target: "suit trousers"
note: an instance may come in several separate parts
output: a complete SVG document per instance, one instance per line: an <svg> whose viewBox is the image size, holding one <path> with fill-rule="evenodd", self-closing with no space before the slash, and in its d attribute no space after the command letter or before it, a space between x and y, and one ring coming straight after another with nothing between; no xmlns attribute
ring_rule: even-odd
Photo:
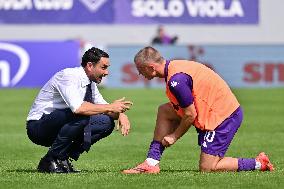
<svg viewBox="0 0 284 189"><path fill-rule="evenodd" d="M87 125L91 127L91 143L92 145L101 139L111 134L115 126L113 118L109 116L104 114L100 114L89 116L76 115L69 109L57 109L49 114L45 114L38 120L31 120L27 122L27 133L30 140L36 144L47 147L50 147L47 155L50 157L64 160L70 157L75 160L78 160L80 154L84 152L85 149L82 147L84 139L84 129Z"/></svg>

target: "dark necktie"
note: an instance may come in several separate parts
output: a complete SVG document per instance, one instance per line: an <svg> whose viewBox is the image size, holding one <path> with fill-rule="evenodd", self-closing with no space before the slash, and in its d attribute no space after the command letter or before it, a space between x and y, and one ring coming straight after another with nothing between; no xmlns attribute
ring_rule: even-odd
<svg viewBox="0 0 284 189"><path fill-rule="evenodd" d="M85 101L92 103L93 103L92 98L92 92L91 83L86 86L86 91L85 95L84 100Z"/></svg>
<svg viewBox="0 0 284 189"><path fill-rule="evenodd" d="M90 124L89 124L85 126L84 131L84 139L83 148L88 152L91 146L91 128ZM92 96L92 92L91 83L87 85L86 89L86 93L84 99L84 101L88 102L93 103Z"/></svg>

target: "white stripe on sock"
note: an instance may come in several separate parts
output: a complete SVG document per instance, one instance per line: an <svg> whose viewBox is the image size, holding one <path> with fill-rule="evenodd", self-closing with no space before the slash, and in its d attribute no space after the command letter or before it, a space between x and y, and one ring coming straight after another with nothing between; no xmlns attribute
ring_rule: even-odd
<svg viewBox="0 0 284 189"><path fill-rule="evenodd" d="M256 161L255 170L260 170L261 168L261 163L258 161Z"/></svg>
<svg viewBox="0 0 284 189"><path fill-rule="evenodd" d="M147 158L146 160L149 165L152 166L156 166L159 162L159 161L152 158Z"/></svg>

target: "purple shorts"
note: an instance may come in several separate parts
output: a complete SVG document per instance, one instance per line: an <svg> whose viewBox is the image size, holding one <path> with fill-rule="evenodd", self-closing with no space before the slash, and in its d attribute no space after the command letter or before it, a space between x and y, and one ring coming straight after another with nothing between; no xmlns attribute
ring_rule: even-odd
<svg viewBox="0 0 284 189"><path fill-rule="evenodd" d="M213 155L215 156L224 157L225 154L235 134L240 126L243 119L243 114L242 109L243 108L239 107L213 131L203 131L199 129L197 129L198 135L198 145L201 146L201 151L207 154Z"/></svg>

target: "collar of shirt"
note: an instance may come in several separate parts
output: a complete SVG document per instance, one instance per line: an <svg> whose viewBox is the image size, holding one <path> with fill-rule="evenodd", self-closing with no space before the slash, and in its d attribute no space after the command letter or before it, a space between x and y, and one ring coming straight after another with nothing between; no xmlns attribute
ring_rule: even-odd
<svg viewBox="0 0 284 189"><path fill-rule="evenodd" d="M168 69L169 63L170 65L170 60L166 60L165 69L164 67L164 72L165 82L167 83Z"/></svg>
<svg viewBox="0 0 284 189"><path fill-rule="evenodd" d="M86 86L91 83L90 79L88 78L83 67L80 67L79 70L80 73L81 71L80 75L81 85L82 87Z"/></svg>

